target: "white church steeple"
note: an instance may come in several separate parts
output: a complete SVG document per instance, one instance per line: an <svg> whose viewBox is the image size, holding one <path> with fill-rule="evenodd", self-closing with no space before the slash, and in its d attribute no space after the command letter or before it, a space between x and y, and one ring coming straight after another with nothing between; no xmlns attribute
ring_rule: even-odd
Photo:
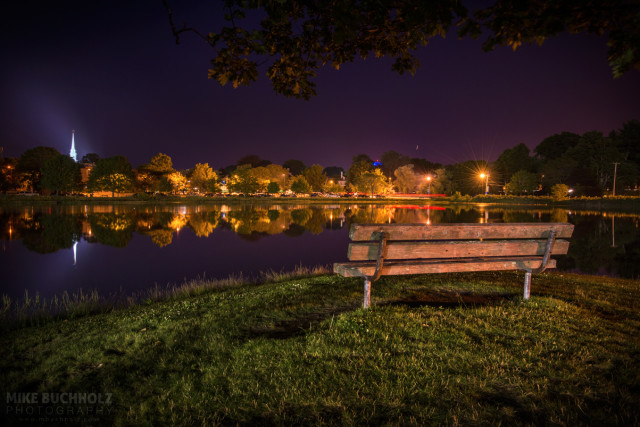
<svg viewBox="0 0 640 427"><path fill-rule="evenodd" d="M75 131L73 129L72 132L72 138L71 147L69 155L73 160L77 162L77 154L75 148L74 135Z"/></svg>

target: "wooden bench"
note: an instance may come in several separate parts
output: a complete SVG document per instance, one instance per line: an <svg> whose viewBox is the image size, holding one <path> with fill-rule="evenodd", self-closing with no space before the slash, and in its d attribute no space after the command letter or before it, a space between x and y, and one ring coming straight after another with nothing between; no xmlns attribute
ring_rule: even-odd
<svg viewBox="0 0 640 427"><path fill-rule="evenodd" d="M530 297L531 275L556 266L556 261L549 256L567 253L574 226L568 223L497 223L493 224L355 224L351 226L348 257L351 262L334 264L333 272L345 277L364 277L365 283L363 308L370 306L371 283L384 275L400 275L433 273L513 270L525 271L524 300Z"/></svg>

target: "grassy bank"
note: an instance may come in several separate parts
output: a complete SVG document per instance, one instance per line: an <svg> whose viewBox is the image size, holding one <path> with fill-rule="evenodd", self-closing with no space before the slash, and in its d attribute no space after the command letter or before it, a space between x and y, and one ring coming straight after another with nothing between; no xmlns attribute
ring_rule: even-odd
<svg viewBox="0 0 640 427"><path fill-rule="evenodd" d="M568 198L564 200L555 200L549 196L516 196L478 195L478 196L459 199L458 200L469 203L487 203L501 205L543 205L560 208L573 209L600 210L625 210L640 211L640 197L623 196L589 197L578 197ZM448 198L448 200L454 201L457 198Z"/></svg>
<svg viewBox="0 0 640 427"><path fill-rule="evenodd" d="M259 204L298 204L302 203L321 204L390 204L407 203L423 205L434 204L445 206L449 204L486 204L512 206L545 206L572 209L640 211L640 197L623 196L607 197L579 197L558 201L549 196L510 196L490 195L435 197L429 198L425 197L403 198L387 197L373 198L349 197L345 198L313 197L243 197L235 196L215 197L193 196L165 196L159 197L144 195L121 197L36 196L0 195L0 206L47 205L53 204L58 205L115 204L152 205L175 204L186 205L254 203Z"/></svg>
<svg viewBox="0 0 640 427"><path fill-rule="evenodd" d="M277 282L291 279L304 278L332 273L330 266L304 266L300 265L288 271L264 271L253 277L246 276L241 273L221 279L198 278L178 283L170 283L164 286L155 285L155 287L128 294L123 288L120 292L104 295L95 290L88 291L80 290L73 292L64 291L61 295L54 295L50 297L43 297L38 294L29 294L27 290L22 297L13 299L4 293L0 302L0 332L32 326L38 326L57 320L64 320L114 311L142 304L147 304L171 299L192 297L215 290L226 289L247 285L257 285L269 282Z"/></svg>
<svg viewBox="0 0 640 427"><path fill-rule="evenodd" d="M532 300L521 302L522 274L510 273L480 273L476 274L385 277L374 284L372 309L360 310L362 281L328 275L267 283L208 289L196 295L180 294L166 300L4 332L0 340L2 394L34 392L42 399L43 393L101 393L104 401L90 405L93 413L78 415L79 403L40 404L63 408L65 417L79 423L104 424L387 424L599 424L638 425L640 418L640 288L638 282L554 273L534 277ZM34 403L3 402L2 410L14 424L30 417L24 408ZM41 415L62 422L59 415Z"/></svg>

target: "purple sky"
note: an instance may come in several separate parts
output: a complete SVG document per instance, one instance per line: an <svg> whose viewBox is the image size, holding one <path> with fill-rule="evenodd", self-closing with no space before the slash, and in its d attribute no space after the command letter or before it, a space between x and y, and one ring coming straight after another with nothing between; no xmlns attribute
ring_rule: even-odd
<svg viewBox="0 0 640 427"><path fill-rule="evenodd" d="M522 142L533 149L543 138L562 131L583 132L597 130L607 133L631 119L640 119L640 72L635 70L615 81L608 66L605 40L592 36L563 36L546 41L542 47L528 45L514 52L504 47L490 53L481 52L479 40L437 39L418 52L423 65L415 77L392 73L389 61L362 60L336 70L324 69L316 80L318 96L307 102L275 95L266 78L247 88L222 87L206 78L211 52L201 39L188 35L176 46L161 0L57 2L24 1L3 11L5 22L0 42L3 65L1 69L0 142L6 156L18 156L25 150L42 144L68 153L72 129L76 129L76 148L80 156L92 151L105 156L125 155L135 168L160 151L172 156L175 168L190 168L197 162L207 162L216 169L233 163L246 154L256 154L277 164L294 157L310 164L349 166L352 156L363 152L375 159L388 150L447 164L468 160L494 160L503 150ZM208 17L218 14L215 3L172 1L177 23L205 24ZM197 25L207 31L215 28Z"/></svg>

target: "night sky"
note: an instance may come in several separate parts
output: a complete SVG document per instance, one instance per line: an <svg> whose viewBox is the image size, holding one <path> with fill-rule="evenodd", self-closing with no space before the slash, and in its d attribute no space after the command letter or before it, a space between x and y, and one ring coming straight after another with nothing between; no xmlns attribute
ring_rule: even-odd
<svg viewBox="0 0 640 427"><path fill-rule="evenodd" d="M605 40L594 36L561 36L546 41L542 47L526 46L515 52L505 47L490 53L482 53L479 40L438 39L418 51L422 66L415 77L390 72L391 60L367 60L345 65L339 70L325 69L316 80L318 95L307 102L276 95L265 77L252 86L237 89L206 79L212 50L194 35L184 35L181 46L175 43L161 0L25 2L3 7L0 127L0 142L5 155L17 157L26 149L45 144L68 154L72 129L76 129L76 148L80 156L93 151L103 156L125 155L135 168L160 151L171 156L177 169L191 168L196 162L207 162L214 168L228 166L246 154L256 154L277 164L294 157L308 164L348 167L354 154L366 153L375 159L388 150L447 164L468 160L495 160L502 151L522 142L533 149L543 138L564 131L582 133L596 129L607 134L632 118L640 119L640 72L634 70L615 80L608 65ZM218 29L206 23L218 23L223 12L215 2L171 2L178 25L185 20L206 32Z"/></svg>

